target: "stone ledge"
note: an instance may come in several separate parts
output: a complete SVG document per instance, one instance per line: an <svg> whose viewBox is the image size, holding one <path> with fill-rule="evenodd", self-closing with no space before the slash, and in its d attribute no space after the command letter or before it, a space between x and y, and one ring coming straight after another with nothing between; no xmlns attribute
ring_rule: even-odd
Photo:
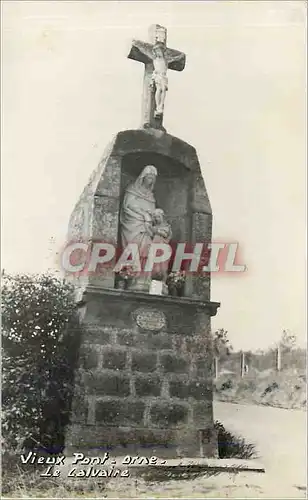
<svg viewBox="0 0 308 500"><path fill-rule="evenodd" d="M198 458L196 459L182 458L180 459L170 459L163 463L155 465L125 465L121 463L121 460L117 460L116 468L123 469L127 468L130 472L130 476L138 476L150 474L161 477L166 473L179 475L186 474L188 479L191 474L193 477L205 475L208 471L212 476L221 473L233 473L237 474L242 472L265 473L265 469L263 465L254 460L228 459L211 458L209 459Z"/></svg>
<svg viewBox="0 0 308 500"><path fill-rule="evenodd" d="M164 454L156 456L157 460L157 465L126 465L123 461L129 455L123 456L114 456L111 451L109 460L105 465L93 466L99 469L108 469L111 465L114 469L125 470L129 470L131 476L139 476L149 474L162 476L164 474L187 474L187 480L190 474L193 476L206 474L208 472L212 474L221 473L239 473L243 472L262 473L266 472L263 464L255 460L230 459L208 458L165 458ZM65 472L69 470L73 467L77 470L84 469L88 467L84 465L72 465L73 460L73 456L65 456L65 465L61 465L61 475L65 476ZM144 455L139 455L139 458L149 456L146 452Z"/></svg>
<svg viewBox="0 0 308 500"><path fill-rule="evenodd" d="M215 316L217 314L217 310L220 306L220 302L205 301L201 299L197 299L186 297L179 297L167 296L153 295L137 291L131 291L108 288L92 285L88 285L84 291L82 300L78 301L78 306L83 306L87 303L88 299L87 297L91 295L102 295L100 296L108 295L113 297L116 299L127 299L144 302L166 303L182 306L192 306L207 310L211 316Z"/></svg>
<svg viewBox="0 0 308 500"><path fill-rule="evenodd" d="M177 468L186 468L188 467L192 469L199 468L204 470L208 469L212 469L225 471L244 472L249 471L254 472L265 473L265 466L256 460L248 460L232 458L227 459L211 458L184 458L161 460L158 458L157 465L151 465L141 466L137 464L128 466L121 463L125 457L122 457L116 457L116 467L120 468L121 467L133 469L145 469L145 470L158 468L162 469Z"/></svg>

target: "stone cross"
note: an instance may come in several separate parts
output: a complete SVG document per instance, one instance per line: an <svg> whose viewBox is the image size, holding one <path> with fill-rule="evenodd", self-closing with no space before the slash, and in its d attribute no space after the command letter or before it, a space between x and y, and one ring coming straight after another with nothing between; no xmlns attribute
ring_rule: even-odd
<svg viewBox="0 0 308 500"><path fill-rule="evenodd" d="M186 58L185 54L176 50L167 47L167 29L162 26L156 24L149 27L149 35L150 43L137 40L133 40L131 49L128 58L144 63L145 67L144 75L142 113L142 123L144 128L150 128L163 129L162 125L165 96L168 89L167 69L182 71L185 66Z"/></svg>

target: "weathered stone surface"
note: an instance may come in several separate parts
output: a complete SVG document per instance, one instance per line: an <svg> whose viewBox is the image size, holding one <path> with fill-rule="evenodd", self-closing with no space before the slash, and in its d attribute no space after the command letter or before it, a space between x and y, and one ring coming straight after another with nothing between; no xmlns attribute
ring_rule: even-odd
<svg viewBox="0 0 308 500"><path fill-rule="evenodd" d="M175 435L174 439L178 445L177 448L177 452L179 457L200 457L200 432L195 426L188 423L188 424L184 425L180 425L176 432L175 430Z"/></svg>
<svg viewBox="0 0 308 500"><path fill-rule="evenodd" d="M206 357L208 358L197 360L195 361L196 371L196 376L204 379L209 378L207 379L212 379L213 373L213 365L211 357Z"/></svg>
<svg viewBox="0 0 308 500"><path fill-rule="evenodd" d="M187 381L181 381L178 380L174 381L170 381L169 384L169 392L171 397L174 397L184 399L188 399L189 395L189 386Z"/></svg>
<svg viewBox="0 0 308 500"><path fill-rule="evenodd" d="M138 352L133 352L132 355L132 363L131 367L133 371L147 372L151 372L155 370L156 370L157 362L157 354L153 352L154 353Z"/></svg>
<svg viewBox="0 0 308 500"><path fill-rule="evenodd" d="M187 336L196 334L196 321L198 320L199 310L202 311L204 316L210 316L215 314L219 304L207 301L194 301L191 299L162 296L155 296L143 293L120 290L105 290L99 287L92 287L88 286L85 299L87 301L87 305L85 321L90 321L91 323L102 324L107 321L108 325L116 327L120 330L126 330L130 329L134 332L139 330L133 318L133 312L140 305L148 306L153 304L165 314L168 327L168 334L179 334Z"/></svg>
<svg viewBox="0 0 308 500"><path fill-rule="evenodd" d="M169 354L163 354L160 356L160 360L161 366L164 372L181 373L187 373L189 370L189 366L188 361L184 358L177 355Z"/></svg>
<svg viewBox="0 0 308 500"><path fill-rule="evenodd" d="M108 348L110 349L105 349L103 355L103 368L105 368L115 370L124 370L126 366L126 361L127 355L125 351L117 349L112 349Z"/></svg>
<svg viewBox="0 0 308 500"><path fill-rule="evenodd" d="M180 404L169 402L157 402L152 405L150 411L150 417L152 424L158 425L162 427L171 427L176 426L180 423L187 421L188 415L188 410L187 406Z"/></svg>
<svg viewBox="0 0 308 500"><path fill-rule="evenodd" d="M190 214L186 213L178 216L169 216L168 219L172 230L173 240L179 242L184 242L189 241L190 237L191 229L191 219Z"/></svg>
<svg viewBox="0 0 308 500"><path fill-rule="evenodd" d="M184 399L193 398L196 400L205 400L211 397L211 387L207 382L194 381L190 382L186 381L182 381L176 380L178 381L170 381L169 386L170 396L179 398Z"/></svg>
<svg viewBox="0 0 308 500"><path fill-rule="evenodd" d="M96 368L97 368L98 364L99 364L100 354L95 350L95 346L84 346L82 349L80 356L80 367L86 370L90 370Z"/></svg>
<svg viewBox="0 0 308 500"><path fill-rule="evenodd" d="M145 407L145 403L141 401L129 401L125 400L115 399L116 400L97 401L96 406L96 420L98 423L103 422L108 425L137 425L143 422L143 418Z"/></svg>
<svg viewBox="0 0 308 500"><path fill-rule="evenodd" d="M118 199L107 196L95 197L94 202L94 212L92 232L92 239L105 243L107 242L117 244L118 230L118 223L119 203Z"/></svg>
<svg viewBox="0 0 308 500"><path fill-rule="evenodd" d="M85 383L88 390L90 394L101 395L115 395L124 397L130 395L130 384L129 377L124 374L119 374L112 372L104 372L99 374L94 372L90 374L85 374Z"/></svg>
<svg viewBox="0 0 308 500"><path fill-rule="evenodd" d="M189 383L189 397L191 397L195 399L196 400L207 400L211 397L212 393L211 389L212 389L206 382L194 381Z"/></svg>
<svg viewBox="0 0 308 500"><path fill-rule="evenodd" d="M141 397L154 396L161 396L162 383L161 379L157 376L149 375L147 376L137 376L135 379L135 387L136 395Z"/></svg>
<svg viewBox="0 0 308 500"><path fill-rule="evenodd" d="M74 378L74 395L72 400L71 413L71 420L73 423L73 427L77 423L86 423L88 415L88 401L85 388L84 381L84 370L80 365L75 371Z"/></svg>
<svg viewBox="0 0 308 500"><path fill-rule="evenodd" d="M87 422L88 414L88 402L87 397L83 394L79 394L75 393L75 397L73 399L72 411L74 424L75 423L85 423Z"/></svg>
<svg viewBox="0 0 308 500"><path fill-rule="evenodd" d="M202 456L207 457L211 456L212 457L218 458L217 436L217 432L216 431L212 426L208 425L207 426L207 427L200 432L201 436L202 452Z"/></svg>
<svg viewBox="0 0 308 500"><path fill-rule="evenodd" d="M131 330L127 331L123 331L119 330L117 334L117 343L120 345L134 347L139 345L139 340L137 335Z"/></svg>
<svg viewBox="0 0 308 500"><path fill-rule="evenodd" d="M187 348L186 341L186 337L182 335L173 335L172 338L173 343L173 347L177 355L178 354L187 354Z"/></svg>
<svg viewBox="0 0 308 500"><path fill-rule="evenodd" d="M138 340L138 346L141 348L157 350L169 350L173 348L172 340L172 336L164 332L155 334L151 333L143 334L141 333L137 336Z"/></svg>
<svg viewBox="0 0 308 500"><path fill-rule="evenodd" d="M117 156L110 156L106 165L103 176L99 180L95 192L95 196L104 196L113 197L117 199L120 193L121 174L120 163L120 158Z"/></svg>
<svg viewBox="0 0 308 500"><path fill-rule="evenodd" d="M201 213L211 215L212 213L210 202L202 175L197 157L193 159L194 164L193 166L194 170L193 179L193 187L191 201L191 208L194 213Z"/></svg>
<svg viewBox="0 0 308 500"><path fill-rule="evenodd" d="M86 328L83 341L86 346L99 354L99 364L79 382L80 386L91 397L91 411L87 420L95 433L96 426L136 427L140 425L144 431L140 430L138 436L142 442L146 442L148 432L152 427L160 430L177 428L182 425L186 428L192 416L194 424L201 429L211 428L213 424L211 388L203 361L211 366L211 354L209 338L210 316L215 304L172 297L150 296L146 294L88 287L81 307ZM166 329L157 333L151 331L140 333L139 328L132 319L132 312L141 307L150 307L160 309L166 317ZM142 418L138 412L139 424L135 423L131 415L132 408L127 402L142 403ZM78 422L85 422L86 414L79 418L76 404L68 436L76 435L74 428ZM166 444L171 447L176 445L180 449L186 449L179 433ZM200 447L199 440L191 444L197 454ZM98 343L101 333L108 334L103 343ZM87 335L91 336L91 341L96 340L95 344L86 342ZM185 330L182 323L186 319L190 323Z"/></svg>
<svg viewBox="0 0 308 500"><path fill-rule="evenodd" d="M197 428L204 428L208 427L213 418L212 402L212 398L208 398L208 399L201 402L197 402L193 404L193 421Z"/></svg>
<svg viewBox="0 0 308 500"><path fill-rule="evenodd" d="M192 297L201 297L205 300L210 300L210 293L211 289L210 286L211 280L210 275L207 271L202 272L202 269L205 265L207 269L210 262L210 252L207 248L207 244L211 243L212 237L212 213L205 213L195 212L192 216L192 228L193 242L203 242L205 246L204 247L203 257L204 261L200 268L198 274L193 277Z"/></svg>
<svg viewBox="0 0 308 500"><path fill-rule="evenodd" d="M113 332L109 330L107 330L103 326L97 325L88 325L86 328L85 342L92 344L105 345L114 343L115 337L114 339Z"/></svg>
<svg viewBox="0 0 308 500"><path fill-rule="evenodd" d="M106 425L98 425L93 426L78 424L75 426L73 432L70 431L67 436L67 449L70 454L74 452L84 452L89 456L97 456L104 453L107 450L112 450L112 456L121 455L121 456L129 454L143 456L156 456L170 458L174 458L178 456L174 429L142 428L127 426L110 426Z"/></svg>

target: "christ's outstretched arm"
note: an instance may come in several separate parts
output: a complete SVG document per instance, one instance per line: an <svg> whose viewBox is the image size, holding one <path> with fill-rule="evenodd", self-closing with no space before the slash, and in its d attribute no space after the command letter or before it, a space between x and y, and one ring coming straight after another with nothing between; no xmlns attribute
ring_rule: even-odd
<svg viewBox="0 0 308 500"><path fill-rule="evenodd" d="M138 49L151 60L153 59L153 52L151 47L147 44L141 41L137 40L133 40L133 46L134 46Z"/></svg>

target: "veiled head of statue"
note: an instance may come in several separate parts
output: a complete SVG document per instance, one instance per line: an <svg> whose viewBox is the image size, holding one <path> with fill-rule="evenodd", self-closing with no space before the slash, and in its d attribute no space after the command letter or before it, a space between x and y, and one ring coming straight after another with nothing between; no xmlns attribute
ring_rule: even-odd
<svg viewBox="0 0 308 500"><path fill-rule="evenodd" d="M148 165L143 169L136 182L139 186L151 190L153 189L156 180L157 174L157 169L152 165Z"/></svg>

